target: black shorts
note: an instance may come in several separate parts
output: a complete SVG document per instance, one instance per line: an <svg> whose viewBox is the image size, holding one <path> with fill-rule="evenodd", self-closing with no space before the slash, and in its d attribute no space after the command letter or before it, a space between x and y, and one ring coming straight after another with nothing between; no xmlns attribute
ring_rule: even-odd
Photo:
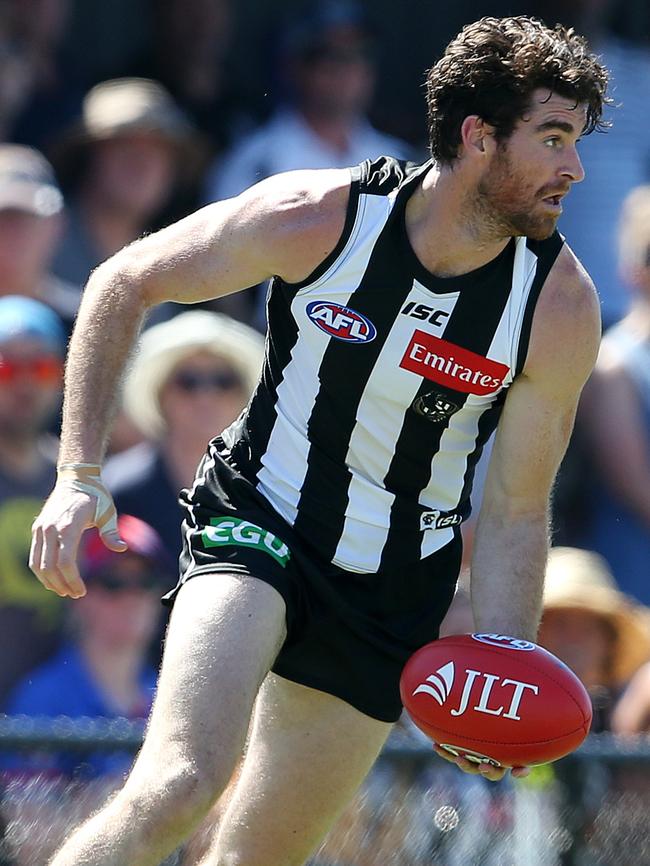
<svg viewBox="0 0 650 866"><path fill-rule="evenodd" d="M258 489L211 450L213 461L203 462L204 481L180 496L186 515L183 525L184 546L180 561L181 577L176 587L162 599L171 606L181 586L195 575L208 572L248 575L264 580L278 591L286 603L287 636L272 670L282 677L339 697L362 712L380 721L396 722L402 710L398 683L404 663L415 650L438 637L439 627L453 596L461 561L462 545L459 531L451 542L429 557L390 571L362 574L344 570L323 559L281 518Z"/></svg>

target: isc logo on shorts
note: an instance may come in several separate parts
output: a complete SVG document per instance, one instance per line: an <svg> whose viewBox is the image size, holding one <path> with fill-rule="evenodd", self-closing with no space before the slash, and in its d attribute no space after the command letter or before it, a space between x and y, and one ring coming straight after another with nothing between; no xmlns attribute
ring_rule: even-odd
<svg viewBox="0 0 650 866"><path fill-rule="evenodd" d="M206 548L231 545L254 548L271 556L283 567L285 567L291 555L289 548L274 534L251 522L237 518L224 516L210 519L210 526L206 526L201 533L203 544Z"/></svg>
<svg viewBox="0 0 650 866"><path fill-rule="evenodd" d="M322 301L313 301L307 305L306 310L307 315L312 322L323 331L336 339L356 343L366 343L372 341L376 335L376 328L367 317L347 307L332 302Z"/></svg>

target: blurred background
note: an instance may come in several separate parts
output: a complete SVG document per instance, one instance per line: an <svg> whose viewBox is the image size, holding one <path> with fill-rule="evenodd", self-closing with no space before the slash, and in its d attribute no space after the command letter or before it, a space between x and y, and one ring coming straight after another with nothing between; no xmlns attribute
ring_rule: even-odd
<svg viewBox="0 0 650 866"><path fill-rule="evenodd" d="M442 765L406 718L354 804L313 862L319 866L499 864L650 864L650 743L650 347L650 3L646 0L491 0L111 0L0 0L0 711L0 848L0 865L43 866L63 835L106 797L128 769L150 706L166 622L158 597L173 585L180 540L177 492L190 482L208 439L230 424L248 400L262 363L266 286L192 309L166 304L152 312L127 382L105 472L130 542L129 556L112 556L91 536L81 555L89 596L73 604L43 591L27 567L31 523L54 482L65 348L86 279L95 266L129 242L211 201L234 195L272 173L298 168L346 166L383 154L420 161L427 158L423 75L462 26L484 15L526 14L577 28L612 71L611 131L586 138L580 146L587 177L568 197L560 229L590 272L601 296L604 336L597 367L584 392L574 435L553 495L553 541L540 641L572 666L589 688L595 712L594 735L578 755L536 770L529 781L491 786ZM473 631L465 575L445 625L445 634ZM203 828L169 863L198 863L218 816L218 808ZM466 560L471 552L472 522L466 528ZM473 504L480 505L481 471Z"/></svg>

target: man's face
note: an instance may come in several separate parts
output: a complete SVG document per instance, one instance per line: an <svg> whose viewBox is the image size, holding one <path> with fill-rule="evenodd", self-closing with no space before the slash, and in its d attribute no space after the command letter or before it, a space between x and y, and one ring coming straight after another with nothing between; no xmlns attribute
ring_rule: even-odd
<svg viewBox="0 0 650 866"><path fill-rule="evenodd" d="M10 292L14 286L18 288L26 281L37 279L46 269L52 257L60 232L61 222L60 215L42 216L16 209L1 209L0 214L0 274L5 292Z"/></svg>
<svg viewBox="0 0 650 866"><path fill-rule="evenodd" d="M88 591L79 606L78 615L82 621L85 633L92 633L95 639L106 647L118 647L144 651L151 641L160 617L160 597L163 580L159 567L139 555L128 552L116 559L107 570L90 578L87 585Z"/></svg>
<svg viewBox="0 0 650 866"><path fill-rule="evenodd" d="M492 222L496 232L503 235L520 235L539 240L549 237L553 233L562 210L561 200L569 191L573 183L582 181L584 174L576 146L585 124L586 114L584 106L539 88L533 94L530 111L519 121L510 137L498 145L488 169L478 185L478 202L487 220Z"/></svg>
<svg viewBox="0 0 650 866"><path fill-rule="evenodd" d="M106 203L117 210L121 210L135 218L146 220L165 203L171 192L176 172L177 152L175 146L166 138L155 132L133 132L95 144L91 173L92 182Z"/></svg>
<svg viewBox="0 0 650 866"><path fill-rule="evenodd" d="M47 427L61 399L63 376L63 362L61 356L37 339L25 337L12 339L0 344L0 436L22 439L40 435Z"/></svg>
<svg viewBox="0 0 650 866"><path fill-rule="evenodd" d="M370 54L370 47L364 34L355 27L343 25L329 31L319 48L299 62L294 72L302 106L305 111L327 117L354 117L366 111L374 86L374 69Z"/></svg>

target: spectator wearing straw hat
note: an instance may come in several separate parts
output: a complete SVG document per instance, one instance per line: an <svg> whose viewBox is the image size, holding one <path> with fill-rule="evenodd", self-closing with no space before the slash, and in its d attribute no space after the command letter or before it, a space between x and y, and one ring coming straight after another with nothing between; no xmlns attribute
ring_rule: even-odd
<svg viewBox="0 0 650 866"><path fill-rule="evenodd" d="M200 163L201 145L196 131L188 118L161 84L146 78L122 78L102 82L91 89L83 100L81 119L59 139L52 149L52 158L65 187L71 191L70 219L55 261L55 272L61 277L83 285L94 267L149 228L169 202L179 182L187 179L188 173Z"/></svg>
<svg viewBox="0 0 650 866"><path fill-rule="evenodd" d="M632 676L650 657L650 615L648 611L618 589L605 560L597 553L569 547L555 547L550 552L546 573L543 618L539 633L539 642L570 666L588 689L594 706L593 731L609 729L615 701Z"/></svg>
<svg viewBox="0 0 650 866"><path fill-rule="evenodd" d="M127 415L149 440L112 458L105 467L105 479L113 494L118 512L133 514L153 525L174 557L180 553L181 541L179 525L182 515L177 500L179 489L191 485L198 464L205 451L209 439L226 427L238 416L255 388L262 366L264 340L257 332L223 314L202 310L190 310L169 321L151 327L145 333L126 384L124 404Z"/></svg>

